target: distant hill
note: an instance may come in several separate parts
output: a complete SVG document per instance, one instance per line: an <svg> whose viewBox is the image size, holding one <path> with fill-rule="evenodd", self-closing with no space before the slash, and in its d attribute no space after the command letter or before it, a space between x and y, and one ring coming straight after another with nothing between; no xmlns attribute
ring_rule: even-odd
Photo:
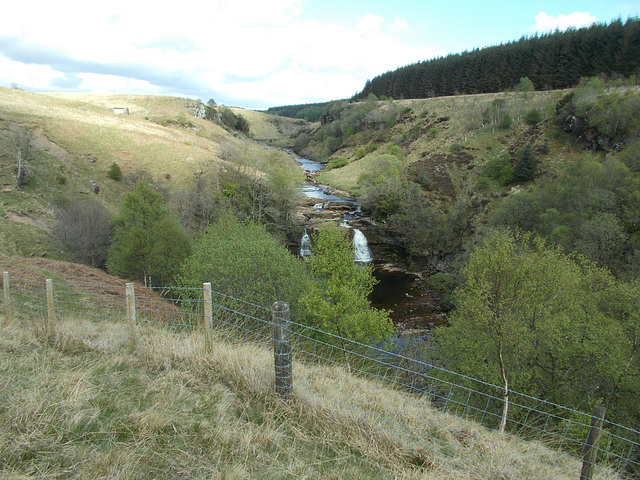
<svg viewBox="0 0 640 480"><path fill-rule="evenodd" d="M502 45L478 49L409 65L380 75L367 82L362 91L354 96L352 100L361 100L372 94L380 98L409 99L425 98L465 94L493 93L513 89L522 77L529 77L537 91L569 88L577 85L581 78L601 75L629 77L640 73L640 19L632 18L624 22L618 20L608 24L595 24L589 27L527 37Z"/></svg>
<svg viewBox="0 0 640 480"><path fill-rule="evenodd" d="M322 103L302 104L294 105L271 107L265 112L270 114L307 120L311 122L318 121L322 113L329 102L324 102Z"/></svg>

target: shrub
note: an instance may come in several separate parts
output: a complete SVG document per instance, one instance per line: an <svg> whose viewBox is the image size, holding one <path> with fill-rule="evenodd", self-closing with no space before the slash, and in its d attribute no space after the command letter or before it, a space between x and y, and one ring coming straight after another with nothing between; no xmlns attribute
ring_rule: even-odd
<svg viewBox="0 0 640 480"><path fill-rule="evenodd" d="M122 172L118 164L114 163L112 163L109 168L107 172L107 177L115 181L119 181L122 177Z"/></svg>
<svg viewBox="0 0 640 480"><path fill-rule="evenodd" d="M387 151L388 154L393 155L399 159L399 160L403 160L404 158L404 153L401 147L397 145L393 144L388 146Z"/></svg>
<svg viewBox="0 0 640 480"><path fill-rule="evenodd" d="M464 147L462 145L458 143L454 143L456 144L452 144L449 149L452 154L456 154L461 153Z"/></svg>
<svg viewBox="0 0 640 480"><path fill-rule="evenodd" d="M504 115L500 121L498 125L501 130L509 130L513 124L513 120L511 116L509 115Z"/></svg>
<svg viewBox="0 0 640 480"><path fill-rule="evenodd" d="M483 172L484 176L492 179L504 186L508 185L513 179L513 169L510 163L510 159L509 155L505 155L505 156L489 160L485 166Z"/></svg>
<svg viewBox="0 0 640 480"><path fill-rule="evenodd" d="M433 139L438 135L439 131L436 127L431 127L428 131L428 137L431 139Z"/></svg>
<svg viewBox="0 0 640 480"><path fill-rule="evenodd" d="M488 190L490 186L490 181L489 177L481 176L476 179L476 187L480 190Z"/></svg>
<svg viewBox="0 0 640 480"><path fill-rule="evenodd" d="M346 166L349 162L347 158L345 157L339 157L330 160L327 165L327 170L335 169L340 168Z"/></svg>
<svg viewBox="0 0 640 480"><path fill-rule="evenodd" d="M534 108L525 114L525 122L529 125L535 125L540 122L542 121L542 115L540 111Z"/></svg>
<svg viewBox="0 0 640 480"><path fill-rule="evenodd" d="M356 159L358 159L358 160L364 157L366 154L367 153L365 149L359 149L356 154Z"/></svg>
<svg viewBox="0 0 640 480"><path fill-rule="evenodd" d="M429 176L424 172L420 172L417 176L416 180L418 184L419 184L423 187L429 189L433 186L433 182Z"/></svg>

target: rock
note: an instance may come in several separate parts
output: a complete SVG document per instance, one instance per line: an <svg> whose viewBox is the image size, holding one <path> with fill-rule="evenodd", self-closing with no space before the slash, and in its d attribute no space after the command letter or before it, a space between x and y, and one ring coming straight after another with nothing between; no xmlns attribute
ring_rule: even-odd
<svg viewBox="0 0 640 480"><path fill-rule="evenodd" d="M89 182L91 186L93 191L96 195L99 194L100 190L100 186L95 181L91 180L89 180Z"/></svg>

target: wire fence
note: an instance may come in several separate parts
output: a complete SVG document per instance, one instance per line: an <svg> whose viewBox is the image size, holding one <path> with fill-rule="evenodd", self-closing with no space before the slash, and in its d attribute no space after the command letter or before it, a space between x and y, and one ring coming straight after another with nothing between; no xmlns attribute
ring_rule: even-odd
<svg viewBox="0 0 640 480"><path fill-rule="evenodd" d="M44 282L9 276L5 271L3 278L4 321L30 325L41 334L50 338L72 334L81 336L84 342L109 350L128 349L135 352L137 338L160 330L174 337L177 345L182 337L200 335L206 348L213 349L216 341L252 343L274 350L274 364L255 367L271 372L277 392L286 402L299 395L327 395L327 402L343 408L355 408L383 423L386 430L407 440L455 457L456 462L482 462L480 451L513 448L508 453L515 468L531 469L531 455L504 443L494 443L498 435L478 438L463 426L465 422L476 424L489 431L497 429L501 422L504 400L502 388L394 352L392 348L360 344L290 320L287 305L278 301L271 309L213 291L207 283L200 289L172 289L164 291L127 284L122 287ZM567 461L562 463L539 454L536 478L577 478L582 464L581 478L640 478L640 431L606 421L599 427L599 417L512 391L506 437L517 437L555 452ZM455 448L442 448L442 441L464 445L466 436L474 436L474 452L461 456ZM336 383L336 368L349 372ZM314 382L334 385L329 389L314 388ZM460 422L452 424L444 418L457 417ZM323 366L311 371L305 365ZM381 386L373 395L371 385ZM599 442L590 437L597 430Z"/></svg>

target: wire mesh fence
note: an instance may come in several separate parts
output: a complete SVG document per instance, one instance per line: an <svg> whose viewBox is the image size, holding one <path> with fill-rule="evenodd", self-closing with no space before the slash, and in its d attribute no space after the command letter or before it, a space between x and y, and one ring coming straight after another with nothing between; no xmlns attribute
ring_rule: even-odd
<svg viewBox="0 0 640 480"><path fill-rule="evenodd" d="M373 418L384 427L385 435L399 436L426 449L436 449L458 462L483 462L481 451L502 449L516 468L531 469L531 452L524 453L507 442L496 443L493 436L480 436L465 425L480 425L488 431L497 429L503 417L504 397L502 388L396 353L392 344L381 346L365 345L295 322L282 305L269 308L257 305L211 290L208 283L201 289L170 289L162 291L138 286L116 287L35 281L18 277L10 277L5 273L3 277L4 320L29 326L44 336L80 335L84 342L109 350L127 349L135 350L136 338L162 331L173 336L177 345L181 338L200 336L206 348L213 349L216 342L250 343L274 349L274 364L255 367L270 372L279 395L288 400L303 396L323 396L326 403L340 409L356 409L362 418ZM536 478L578 478L587 450L587 441L595 416L511 391L506 436L520 438L557 455L537 454ZM595 455L598 467L579 478L640 478L640 431L605 421ZM465 455L452 445L464 445L470 442ZM559 462L557 454L566 460Z"/></svg>

